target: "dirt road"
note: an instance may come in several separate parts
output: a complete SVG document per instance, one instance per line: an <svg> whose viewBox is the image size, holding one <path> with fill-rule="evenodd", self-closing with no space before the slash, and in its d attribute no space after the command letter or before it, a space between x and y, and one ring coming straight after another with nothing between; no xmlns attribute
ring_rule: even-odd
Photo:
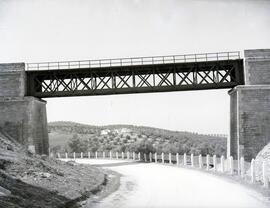
<svg viewBox="0 0 270 208"><path fill-rule="evenodd" d="M85 160L77 160L77 162L89 164L94 164L118 172L122 175L119 189L99 202L97 202L86 205L86 207L108 208L115 207L119 208L123 207L145 207L149 208L158 207L204 207L211 208L226 207L265 208L270 207L262 196L258 193L243 186L231 182L231 181L206 173L195 170L188 169L151 163L137 163L124 161L108 160Z"/></svg>

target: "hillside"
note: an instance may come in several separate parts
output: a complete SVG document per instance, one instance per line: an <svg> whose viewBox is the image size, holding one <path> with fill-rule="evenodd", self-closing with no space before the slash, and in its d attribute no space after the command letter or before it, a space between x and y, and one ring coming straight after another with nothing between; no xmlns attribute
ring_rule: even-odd
<svg viewBox="0 0 270 208"><path fill-rule="evenodd" d="M173 131L151 127L127 125L119 125L97 126L76 123L72 122L60 121L58 122L53 122L49 123L49 131L50 147L52 152L67 152L108 151L112 150L115 151L127 151L154 152L175 153L177 152L181 154L188 153L200 154L204 155L208 154L225 155L226 147L226 137L221 135L206 135L195 133L187 132Z"/></svg>
<svg viewBox="0 0 270 208"><path fill-rule="evenodd" d="M104 186L107 179L107 175L103 170L91 166L75 164L76 163L65 163L46 156L33 155L32 153L27 151L23 146L19 144L2 130L0 128L0 208L43 208L66 207L78 207L76 203L87 198L100 190Z"/></svg>

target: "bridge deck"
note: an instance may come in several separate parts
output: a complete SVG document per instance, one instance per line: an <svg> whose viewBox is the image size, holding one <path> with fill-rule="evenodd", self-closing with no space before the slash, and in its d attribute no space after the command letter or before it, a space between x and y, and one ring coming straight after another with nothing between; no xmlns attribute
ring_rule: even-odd
<svg viewBox="0 0 270 208"><path fill-rule="evenodd" d="M224 52L220 53L191 54L187 55L163 56L114 59L89 60L79 61L55 62L31 63L27 64L26 70L28 87L27 94L31 96L40 97L54 97L71 96L94 95L122 94L129 93L161 92L170 91L192 90L211 89L230 88L244 83L243 74L243 61L240 57L240 52Z"/></svg>

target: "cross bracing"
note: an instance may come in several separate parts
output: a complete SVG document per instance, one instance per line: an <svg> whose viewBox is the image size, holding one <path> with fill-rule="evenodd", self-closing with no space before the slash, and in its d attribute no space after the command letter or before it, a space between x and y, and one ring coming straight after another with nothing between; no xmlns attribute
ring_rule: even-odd
<svg viewBox="0 0 270 208"><path fill-rule="evenodd" d="M162 92L170 91L193 90L210 89L231 88L237 85L243 84L243 60L239 58L237 59L214 60L208 61L186 62L161 63L113 66L112 65L99 67L58 69L27 70L28 89L27 91L28 95L39 97L52 97L71 96L94 95L122 94L129 93Z"/></svg>

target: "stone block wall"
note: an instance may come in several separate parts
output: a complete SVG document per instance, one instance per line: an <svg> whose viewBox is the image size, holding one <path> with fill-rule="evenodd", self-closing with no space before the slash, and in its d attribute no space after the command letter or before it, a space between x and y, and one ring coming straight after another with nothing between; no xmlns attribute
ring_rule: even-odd
<svg viewBox="0 0 270 208"><path fill-rule="evenodd" d="M269 85L270 83L270 49L258 49L256 50L246 50L244 51L245 61L245 84L248 85Z"/></svg>
<svg viewBox="0 0 270 208"><path fill-rule="evenodd" d="M40 154L48 154L48 150L49 146L48 141L47 120L46 109L46 102L32 97L24 97L22 98L18 98L0 99L0 128L2 129L22 144L27 146L31 145L35 146L36 152Z"/></svg>
<svg viewBox="0 0 270 208"><path fill-rule="evenodd" d="M260 85L262 86L255 85L257 86L239 86L234 89L231 93L231 102L232 106L231 117L231 155L236 158L237 158L239 151L240 157L244 156L245 159L250 161L253 157L254 159L258 153L264 146L270 142L270 86L266 85Z"/></svg>
<svg viewBox="0 0 270 208"><path fill-rule="evenodd" d="M31 137L29 138L33 138L33 144L35 145L35 149L37 153L42 154L48 154L49 148L48 130L47 125L46 101L42 100L32 97L25 97L28 101L29 102L28 107L30 118L30 122L29 126L31 127L30 130Z"/></svg>
<svg viewBox="0 0 270 208"><path fill-rule="evenodd" d="M237 138L237 101L237 95L236 91L231 91L230 94L231 97L230 102L230 134L227 141L227 159L229 156L233 156L235 159L237 155L237 147L238 143Z"/></svg>
<svg viewBox="0 0 270 208"><path fill-rule="evenodd" d="M14 64L0 64L0 128L6 132L15 139L22 144L33 147L38 154L48 154L49 145L48 142L47 117L46 110L46 102L40 99L33 97L29 97L25 96L27 83L24 63L18 63Z"/></svg>
<svg viewBox="0 0 270 208"><path fill-rule="evenodd" d="M0 97L22 97L25 95L26 89L26 76L24 71L25 65L24 63L18 63L14 64L0 64Z"/></svg>
<svg viewBox="0 0 270 208"><path fill-rule="evenodd" d="M230 153L234 158L238 158L244 156L245 160L249 161L253 158L255 158L258 153L264 146L270 142L270 49L261 49L257 50L245 50L245 66L244 70L245 74L245 85L235 87L234 89L229 92L231 100L231 110L230 115L231 119L230 130Z"/></svg>

